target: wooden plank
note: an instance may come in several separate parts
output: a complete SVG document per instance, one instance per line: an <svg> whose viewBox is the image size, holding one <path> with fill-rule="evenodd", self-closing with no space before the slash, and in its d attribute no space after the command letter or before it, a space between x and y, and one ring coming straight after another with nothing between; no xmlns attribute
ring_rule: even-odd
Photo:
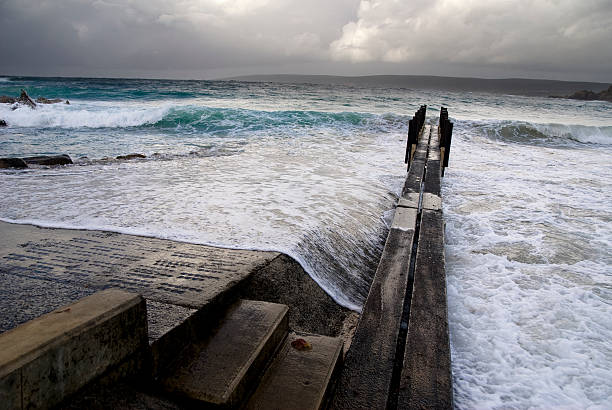
<svg viewBox="0 0 612 410"><path fill-rule="evenodd" d="M345 360L345 365L341 374L335 396L330 407L337 409L385 409L387 405L402 315L404 300L406 293L416 218L416 209L404 208L404 212L411 212L413 217L411 227L407 229L391 229L389 233L381 259L349 351ZM406 228L403 222L397 222Z"/></svg>
<svg viewBox="0 0 612 410"><path fill-rule="evenodd" d="M429 138L430 126L425 126L423 131L419 136L418 146L413 159L410 165L409 171L403 188L401 198L408 198L408 194L413 193L420 193L427 156L427 147Z"/></svg>
<svg viewBox="0 0 612 410"><path fill-rule="evenodd" d="M422 210L422 215L410 312L409 326L398 398L398 408L414 409L420 408L452 409L452 386L446 291L443 236L444 226L441 211Z"/></svg>
<svg viewBox="0 0 612 410"><path fill-rule="evenodd" d="M438 197L440 196L441 186L440 188L441 174L441 170L440 168L441 164L439 144L440 144L439 136L437 131L437 127L433 126L431 134L430 147L428 155L427 168L424 183L424 193L430 193Z"/></svg>

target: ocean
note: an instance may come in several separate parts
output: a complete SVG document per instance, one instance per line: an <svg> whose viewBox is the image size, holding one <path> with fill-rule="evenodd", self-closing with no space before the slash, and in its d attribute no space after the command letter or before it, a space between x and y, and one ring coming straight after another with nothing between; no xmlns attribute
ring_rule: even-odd
<svg viewBox="0 0 612 410"><path fill-rule="evenodd" d="M25 170L0 170L0 220L57 227L105 230L229 247L281 251L293 256L320 286L342 305L358 311L366 298L405 177L404 153L408 121L421 104L428 104L427 122L436 123L440 106L447 106L454 128L451 159L443 181L447 279L455 403L457 408L607 408L612 399L612 181L612 103L497 94L325 84L293 84L209 81L137 80L1 77L0 95L18 96L22 87L33 97L69 99L70 104L40 105L36 110L0 104L0 116L9 126L0 129L0 157L69 154L76 163L63 167L35 167ZM144 153L145 159L116 160L117 155Z"/></svg>

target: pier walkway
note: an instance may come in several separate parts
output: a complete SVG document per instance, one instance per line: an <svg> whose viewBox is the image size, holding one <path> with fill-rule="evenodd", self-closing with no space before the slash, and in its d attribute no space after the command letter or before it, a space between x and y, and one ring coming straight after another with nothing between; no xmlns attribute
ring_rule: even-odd
<svg viewBox="0 0 612 410"><path fill-rule="evenodd" d="M440 144L440 131L438 126L424 125L424 113L415 115L417 133L409 136L406 159L410 164L405 184L397 205L393 222L350 349L347 354L332 406L336 409L406 409L425 408L452 409L452 386L447 311L444 252L444 228L440 192L440 180L445 160L440 157L446 150L446 162L451 139L448 133L441 137L448 139L447 144ZM448 119L442 110L442 125ZM411 133L415 130L411 121Z"/></svg>

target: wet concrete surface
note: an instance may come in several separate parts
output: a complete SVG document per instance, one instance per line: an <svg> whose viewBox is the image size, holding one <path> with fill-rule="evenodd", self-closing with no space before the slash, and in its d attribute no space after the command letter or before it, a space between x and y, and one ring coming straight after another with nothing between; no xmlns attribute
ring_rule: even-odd
<svg viewBox="0 0 612 410"><path fill-rule="evenodd" d="M148 302L150 336L154 339L178 321L219 298L219 296L239 285L253 272L266 265L280 254L279 253L227 249L109 232L45 228L0 222L0 333L102 289L117 288L142 294Z"/></svg>

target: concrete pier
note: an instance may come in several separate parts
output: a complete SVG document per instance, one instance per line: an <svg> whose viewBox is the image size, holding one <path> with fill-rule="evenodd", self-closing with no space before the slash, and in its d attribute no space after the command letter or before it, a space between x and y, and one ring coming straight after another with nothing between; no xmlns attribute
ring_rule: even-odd
<svg viewBox="0 0 612 410"><path fill-rule="evenodd" d="M383 253L342 371L331 407L337 409L421 409L425 408L452 409L452 391L444 261L444 229L440 193L441 162L438 127L426 124L418 131L418 142L409 139L406 160L410 164L402 194L399 199Z"/></svg>

